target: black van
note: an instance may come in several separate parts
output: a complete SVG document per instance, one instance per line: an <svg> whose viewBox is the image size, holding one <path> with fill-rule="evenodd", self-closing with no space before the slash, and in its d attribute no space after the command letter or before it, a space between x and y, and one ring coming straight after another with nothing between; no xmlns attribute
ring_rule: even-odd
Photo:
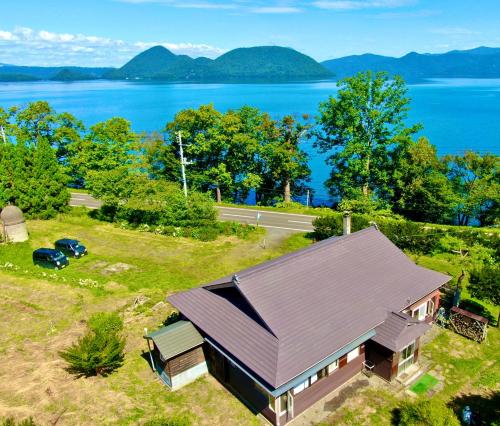
<svg viewBox="0 0 500 426"><path fill-rule="evenodd" d="M70 264L67 258L61 251L53 249L45 248L41 248L33 251L33 264L48 268L61 269Z"/></svg>
<svg viewBox="0 0 500 426"><path fill-rule="evenodd" d="M72 257L79 258L87 254L87 250L85 246L81 245L78 240L70 239L64 238L66 239L60 239L55 242L55 248L63 253L67 256Z"/></svg>

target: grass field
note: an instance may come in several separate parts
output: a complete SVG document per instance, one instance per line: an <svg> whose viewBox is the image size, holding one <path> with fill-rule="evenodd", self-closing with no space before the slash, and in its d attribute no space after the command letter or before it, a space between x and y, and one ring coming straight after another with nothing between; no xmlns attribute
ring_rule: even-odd
<svg viewBox="0 0 500 426"><path fill-rule="evenodd" d="M261 422L237 399L209 375L176 392L170 392L155 376L144 358L146 346L142 336L144 327L154 330L169 315L172 307L163 301L169 293L189 288L309 244L310 240L299 234L289 237L264 235L262 228L245 240L234 237L222 237L212 243L121 229L114 225L90 219L83 210L74 209L72 213L49 221L29 221L30 241L22 244L0 245L0 312L0 417L13 416L20 418L31 416L40 424L80 425L85 424L139 424L158 415L187 414L197 425L257 425ZM494 417L500 380L499 362L500 344L500 329L490 328L487 342L478 344L448 331L441 331L422 351L422 358L429 366L429 373L440 381L431 391L438 398L458 409L466 403L480 407L486 414ZM85 319L97 311L117 311L123 315L127 340L125 364L118 371L106 378L75 379L66 372L58 353L85 332ZM375 389L368 386L333 412L324 424L390 425L394 411L406 395L391 388ZM52 245L55 240L64 237L73 237L81 240L89 248L89 256L79 260L72 260L69 267L61 271L46 270L32 266L31 255L33 248ZM460 264L443 257L414 257L418 264L455 275L460 272ZM493 315L497 315L497 308L487 305Z"/></svg>
<svg viewBox="0 0 500 426"><path fill-rule="evenodd" d="M299 234L285 240L268 237L257 231L247 240L225 237L212 242L203 242L120 229L114 225L95 221L81 213L61 216L57 220L29 222L30 242L0 246L0 366L0 417L13 416L20 419L31 415L38 424L139 424L152 417L186 412L195 424L248 425L261 423L243 404L212 378L208 376L176 392L169 392L151 371L143 355L147 347L142 337L144 327L154 330L170 314L171 308L164 300L169 293L195 286L310 243ZM75 379L67 373L58 352L84 333L86 318L97 311L117 311L123 314L127 340L125 365L107 378ZM89 256L79 260L70 260L70 267L61 271L45 270L32 265L31 254L34 248L51 245L60 237L76 237L88 246Z"/></svg>

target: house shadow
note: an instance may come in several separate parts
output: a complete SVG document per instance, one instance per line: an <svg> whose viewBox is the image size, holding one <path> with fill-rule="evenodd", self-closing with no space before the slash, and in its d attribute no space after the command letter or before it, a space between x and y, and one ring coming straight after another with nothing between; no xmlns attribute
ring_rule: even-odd
<svg viewBox="0 0 500 426"><path fill-rule="evenodd" d="M450 401L448 405L456 414L458 418L461 418L462 412L465 406L469 406L473 414L473 425L478 426L483 426L495 424L500 420L500 392L489 391L489 393L483 394L466 394L457 396Z"/></svg>

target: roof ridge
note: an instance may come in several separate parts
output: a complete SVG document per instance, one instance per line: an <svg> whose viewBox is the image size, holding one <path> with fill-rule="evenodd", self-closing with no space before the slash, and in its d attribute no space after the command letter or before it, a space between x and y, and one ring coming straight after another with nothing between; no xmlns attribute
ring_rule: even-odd
<svg viewBox="0 0 500 426"><path fill-rule="evenodd" d="M323 240L314 243L309 246L303 248L277 257L237 272L236 274L239 278L241 280L256 272L260 272L268 269L278 263L289 262L301 256L305 253L314 252L325 247L335 242L339 242L348 239L353 239L353 237L358 237L368 231L373 231L381 233L371 225L370 227L365 228L347 235L333 236Z"/></svg>

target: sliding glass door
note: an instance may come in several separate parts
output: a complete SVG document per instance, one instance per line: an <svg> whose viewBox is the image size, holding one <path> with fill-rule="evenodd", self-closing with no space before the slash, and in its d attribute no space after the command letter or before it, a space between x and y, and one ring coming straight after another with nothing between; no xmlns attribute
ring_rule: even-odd
<svg viewBox="0 0 500 426"><path fill-rule="evenodd" d="M400 353L400 357L398 365L398 376L402 374L406 371L407 371L410 366L414 364L415 341L414 341L404 348Z"/></svg>

